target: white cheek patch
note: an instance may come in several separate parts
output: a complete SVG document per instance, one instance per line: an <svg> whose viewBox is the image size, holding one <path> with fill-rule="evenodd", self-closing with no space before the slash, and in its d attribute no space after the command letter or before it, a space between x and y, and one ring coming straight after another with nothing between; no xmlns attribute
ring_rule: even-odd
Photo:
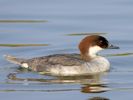
<svg viewBox="0 0 133 100"><path fill-rule="evenodd" d="M100 47L98 46L94 46L90 47L88 52L90 53L88 55L92 57L95 57L97 52L102 51L100 50L104 50Z"/></svg>

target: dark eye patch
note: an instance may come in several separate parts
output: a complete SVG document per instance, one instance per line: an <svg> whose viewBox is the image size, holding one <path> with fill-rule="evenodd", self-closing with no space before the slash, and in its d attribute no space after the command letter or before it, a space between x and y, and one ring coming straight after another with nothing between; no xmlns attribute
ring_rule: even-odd
<svg viewBox="0 0 133 100"><path fill-rule="evenodd" d="M101 47L102 48L107 48L108 46L108 42L104 37L100 36L97 41L97 45Z"/></svg>

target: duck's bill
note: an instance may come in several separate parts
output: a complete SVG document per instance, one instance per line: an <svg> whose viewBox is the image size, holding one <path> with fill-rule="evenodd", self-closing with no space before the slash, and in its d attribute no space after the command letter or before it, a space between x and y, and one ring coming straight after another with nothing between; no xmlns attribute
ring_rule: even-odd
<svg viewBox="0 0 133 100"><path fill-rule="evenodd" d="M113 46L115 45L110 44L108 48L109 49L119 49L119 47L117 46Z"/></svg>

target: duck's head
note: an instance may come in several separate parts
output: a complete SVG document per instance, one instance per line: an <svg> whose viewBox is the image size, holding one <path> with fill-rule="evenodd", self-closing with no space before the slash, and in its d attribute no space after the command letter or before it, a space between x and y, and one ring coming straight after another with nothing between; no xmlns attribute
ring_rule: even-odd
<svg viewBox="0 0 133 100"><path fill-rule="evenodd" d="M97 52L101 51L101 50L109 48L110 49L116 49L120 48L109 43L107 39L102 36L96 35L90 35L92 36L88 36L83 39L80 43L79 46L81 57L83 60L88 61L93 58L96 57Z"/></svg>

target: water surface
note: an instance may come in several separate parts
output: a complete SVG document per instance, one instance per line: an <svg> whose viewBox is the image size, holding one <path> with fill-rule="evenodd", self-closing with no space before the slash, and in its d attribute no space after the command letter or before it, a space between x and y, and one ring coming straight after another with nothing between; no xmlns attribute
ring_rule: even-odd
<svg viewBox="0 0 133 100"><path fill-rule="evenodd" d="M66 0L68 1L60 0L37 0L39 1L31 0L0 0L0 15L1 13L0 20L0 97L4 100L12 100L17 99L22 100L27 99L38 100L45 100L43 99L52 100L56 99L63 100L73 99L76 100L90 100L104 98L111 100L131 100L133 97L132 93L133 91L133 82L132 78L133 72L133 61L132 63L133 57L133 27L132 29L133 23L133 15L132 11L133 7L133 0L113 0L109 1L105 0L92 0L94 1L86 0ZM79 53L78 48L78 44L81 39L87 35L91 35L96 34L101 35L106 37L114 44L119 46L121 48L118 50L106 50L99 53L99 54L108 58L111 64L111 71L102 75L97 75L89 77L75 77L71 78L67 77L66 78L58 77L52 77L25 70L20 69L15 65L8 62L4 59L3 55L8 54L20 57L29 58L46 55L58 53ZM7 77L11 73L18 73L17 76Z"/></svg>

